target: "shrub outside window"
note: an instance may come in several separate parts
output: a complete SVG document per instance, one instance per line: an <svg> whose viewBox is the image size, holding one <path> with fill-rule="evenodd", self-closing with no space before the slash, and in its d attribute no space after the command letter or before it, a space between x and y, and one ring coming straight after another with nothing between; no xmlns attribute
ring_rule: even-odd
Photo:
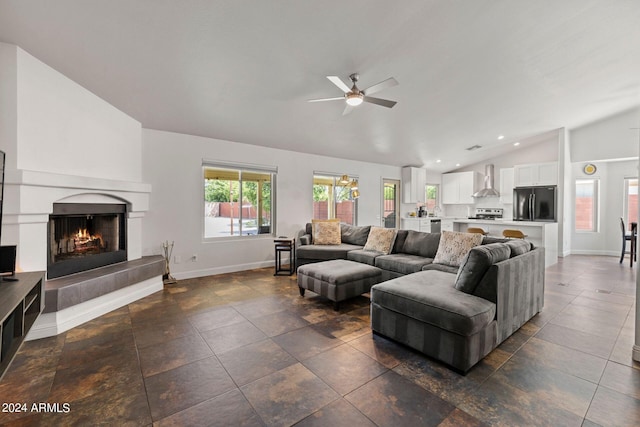
<svg viewBox="0 0 640 427"><path fill-rule="evenodd" d="M263 235L274 235L275 213L274 207L275 195L275 181L277 172L276 168L209 162L204 162L203 167L204 191L204 238L216 238Z"/></svg>
<svg viewBox="0 0 640 427"><path fill-rule="evenodd" d="M341 177L324 174L314 174L313 181L313 219L328 219L339 218L341 222L352 225L356 225L357 219L357 199L352 198L352 187L348 184L340 184ZM349 176L350 181L357 180L356 177Z"/></svg>

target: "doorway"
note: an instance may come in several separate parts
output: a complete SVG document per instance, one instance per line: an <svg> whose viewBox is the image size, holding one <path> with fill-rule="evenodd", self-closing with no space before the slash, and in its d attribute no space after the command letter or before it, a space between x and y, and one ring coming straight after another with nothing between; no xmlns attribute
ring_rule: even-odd
<svg viewBox="0 0 640 427"><path fill-rule="evenodd" d="M400 214L400 180L388 179L383 178L382 195L382 218L381 222L383 227L388 228L399 228Z"/></svg>

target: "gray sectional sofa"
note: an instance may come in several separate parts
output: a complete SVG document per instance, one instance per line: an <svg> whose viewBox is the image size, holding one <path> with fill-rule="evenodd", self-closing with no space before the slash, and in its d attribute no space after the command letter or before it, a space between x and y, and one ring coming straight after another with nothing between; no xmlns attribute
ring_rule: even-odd
<svg viewBox="0 0 640 427"><path fill-rule="evenodd" d="M399 230L391 254L363 250L366 238L362 241L366 227L355 227L341 224L344 231L342 244L323 248L313 244L311 233L303 233L297 251L299 264L337 259L366 264L381 270L378 284L370 285L371 307L371 327L374 332L404 344L445 363L460 372L465 373L543 308L544 299L544 248L533 248L527 241L484 237L482 243L469 251L458 267L433 262L439 247L441 234ZM299 274L299 286L303 292ZM352 239L355 234L359 240Z"/></svg>

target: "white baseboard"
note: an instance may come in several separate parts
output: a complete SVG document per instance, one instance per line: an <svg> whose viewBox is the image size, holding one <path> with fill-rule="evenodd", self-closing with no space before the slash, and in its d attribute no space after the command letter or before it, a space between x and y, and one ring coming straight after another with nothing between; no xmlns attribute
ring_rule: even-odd
<svg viewBox="0 0 640 427"><path fill-rule="evenodd" d="M208 269L194 270L172 274L175 278L180 280L222 274L268 267L274 267L274 260L264 261L251 263L231 265L229 266L209 268Z"/></svg>
<svg viewBox="0 0 640 427"><path fill-rule="evenodd" d="M158 276L98 297L53 313L44 313L39 316L25 339L26 341L54 336L114 310L122 307L163 289L162 276Z"/></svg>
<svg viewBox="0 0 640 427"><path fill-rule="evenodd" d="M572 249L570 252L571 255L582 255L605 256L615 256L619 257L620 256L620 252L613 251L599 250L584 250Z"/></svg>

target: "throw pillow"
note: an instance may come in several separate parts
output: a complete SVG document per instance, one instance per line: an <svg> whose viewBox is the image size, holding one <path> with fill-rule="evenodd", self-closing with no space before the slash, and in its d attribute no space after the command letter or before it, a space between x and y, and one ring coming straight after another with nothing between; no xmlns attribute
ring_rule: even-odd
<svg viewBox="0 0 640 427"><path fill-rule="evenodd" d="M313 230L313 243L317 245L337 245L341 244L341 236L339 219L331 220L312 220Z"/></svg>
<svg viewBox="0 0 640 427"><path fill-rule="evenodd" d="M381 252L388 255L393 247L393 245L397 234L395 229L378 227L371 227L366 243L363 249L369 251L374 251Z"/></svg>
<svg viewBox="0 0 640 427"><path fill-rule="evenodd" d="M466 233L447 231L442 231L438 249L433 262L436 263L448 265L456 267L460 266L463 259L472 248L481 244L483 238L483 234L473 233Z"/></svg>

